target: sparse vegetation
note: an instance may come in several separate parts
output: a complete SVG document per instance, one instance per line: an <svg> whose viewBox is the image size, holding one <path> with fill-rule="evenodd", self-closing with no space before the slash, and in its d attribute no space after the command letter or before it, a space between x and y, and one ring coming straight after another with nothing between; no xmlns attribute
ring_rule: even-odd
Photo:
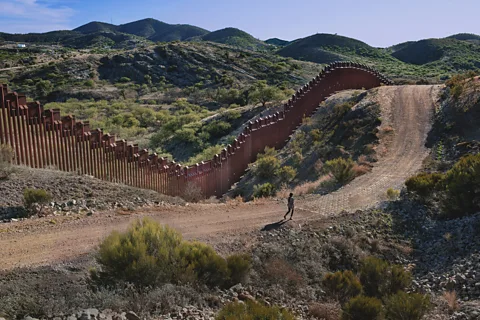
<svg viewBox="0 0 480 320"><path fill-rule="evenodd" d="M295 319L294 315L285 309L281 309L276 306L266 306L262 304L250 301L245 302L247 303L236 302L228 304L222 308L216 317L217 320L252 320L256 319L273 320L293 320Z"/></svg>

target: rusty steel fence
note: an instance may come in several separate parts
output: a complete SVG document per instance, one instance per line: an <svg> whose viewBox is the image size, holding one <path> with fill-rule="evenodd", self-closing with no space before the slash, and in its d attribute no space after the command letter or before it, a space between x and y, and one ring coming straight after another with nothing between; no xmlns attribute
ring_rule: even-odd
<svg viewBox="0 0 480 320"><path fill-rule="evenodd" d="M115 136L104 132L100 129L91 130L88 121L76 121L73 115L62 116L57 109L45 110L39 102L28 102L25 95L9 92L6 85L0 85L0 144L10 145L15 153L14 162L19 165L24 165L34 168L54 167L59 170L89 175L104 180L152 190L172 196L182 196L187 185L193 183L199 187L205 197L220 196L227 192L233 184L237 182L257 156L266 146L280 148L286 144L290 136L301 123L303 118L314 113L322 101L335 92L348 89L374 88L383 84L390 85L391 81L371 68L361 64L349 62L336 62L325 67L320 74L298 90L284 106L282 111L249 123L235 141L212 159L190 166L184 166L139 149L138 145L129 144L124 140L116 140Z"/></svg>

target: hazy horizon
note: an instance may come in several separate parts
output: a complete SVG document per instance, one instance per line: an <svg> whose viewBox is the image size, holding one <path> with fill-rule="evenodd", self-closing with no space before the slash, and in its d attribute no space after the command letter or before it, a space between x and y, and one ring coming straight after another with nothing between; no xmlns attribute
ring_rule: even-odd
<svg viewBox="0 0 480 320"><path fill-rule="evenodd" d="M445 0L437 1L434 7L429 0L406 0L401 3L387 3L377 0L358 3L346 0L322 4L317 1L303 1L300 9L296 3L287 3L279 4L278 1L268 0L259 1L247 0L237 3L226 3L216 0L162 0L161 5L152 0L141 0L134 3L123 0L116 1L70 0L22 0L4 1L0 0L0 32L15 33L45 32L57 30L71 30L92 21L98 21L117 25L147 18L151 18L171 24L189 24L213 31L229 27L238 28L261 40L272 38L278 38L289 41L319 33L330 33L357 39L375 47L386 47L407 41L413 41L429 38L441 38L459 33L467 33L480 34L480 27L476 23L475 12L480 11L480 3L472 0L465 0L460 4Z"/></svg>

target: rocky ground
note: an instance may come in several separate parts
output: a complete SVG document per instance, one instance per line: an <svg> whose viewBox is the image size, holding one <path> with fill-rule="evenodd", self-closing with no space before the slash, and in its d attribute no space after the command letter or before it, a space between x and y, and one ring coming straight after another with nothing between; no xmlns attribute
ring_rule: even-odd
<svg viewBox="0 0 480 320"><path fill-rule="evenodd" d="M338 216L313 220L307 223L300 221L279 222L266 225L262 230L254 231L232 240L226 237L212 244L218 251L226 254L246 250L252 253L253 266L248 283L225 290L167 285L145 295L126 294L128 288L121 292L92 292L88 284L88 269L94 263L91 255L76 261L63 263L56 266L2 272L0 285L0 306L22 300L43 308L42 312L52 315L48 319L137 319L136 315L142 318L151 312L151 319L213 319L217 310L226 303L232 301L258 299L270 304L276 304L290 309L301 319L311 319L308 308L315 302L325 302L327 298L320 282L324 274L332 271L357 268L362 258L372 254L412 270L414 278L411 290L431 294L435 307L425 319L479 319L480 292L478 288L478 279L480 243L477 236L480 223L480 214L458 220L446 221L432 220L416 205L403 200L396 203L390 203L384 209L361 211L350 213L345 212ZM452 310L442 296L443 292L455 289L459 299L459 310ZM413 211L419 223L411 224ZM82 305L91 309L75 309L74 305ZM459 230L448 237L449 230ZM25 287L36 288L26 293Z"/></svg>
<svg viewBox="0 0 480 320"><path fill-rule="evenodd" d="M182 205L186 202L181 199L165 196L153 191L135 188L120 184L106 182L87 176L53 170L37 170L24 167L14 167L13 172L8 179L0 180L0 222L8 222L12 219L21 218L25 214L23 206L23 192L25 188L44 189L54 198L43 214L64 215L83 213L91 214L97 211L104 211L110 209L119 208L127 210L133 210L139 207L157 205L165 203Z"/></svg>

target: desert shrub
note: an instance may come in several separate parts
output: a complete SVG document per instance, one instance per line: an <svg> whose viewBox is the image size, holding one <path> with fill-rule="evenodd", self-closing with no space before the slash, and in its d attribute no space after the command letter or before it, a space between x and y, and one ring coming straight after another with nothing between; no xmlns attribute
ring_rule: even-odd
<svg viewBox="0 0 480 320"><path fill-rule="evenodd" d="M192 182L188 182L183 193L183 197L185 201L192 202L197 202L205 198L204 197L201 187L196 184L197 183Z"/></svg>
<svg viewBox="0 0 480 320"><path fill-rule="evenodd" d="M92 79L88 79L90 80L88 80L83 84L87 87L95 87L95 83Z"/></svg>
<svg viewBox="0 0 480 320"><path fill-rule="evenodd" d="M5 179L9 177L12 171L12 163L14 156L14 151L12 147L8 145L1 144L0 147L0 179Z"/></svg>
<svg viewBox="0 0 480 320"><path fill-rule="evenodd" d="M411 282L411 275L398 265L389 265L386 261L373 257L369 257L363 260L360 270L360 281L363 286L364 292L366 296L381 298L395 293L406 288Z"/></svg>
<svg viewBox="0 0 480 320"><path fill-rule="evenodd" d="M382 305L381 301L375 298L363 296L358 296L353 298L344 306L342 314L342 320L379 320L383 319L382 310Z"/></svg>
<svg viewBox="0 0 480 320"><path fill-rule="evenodd" d="M98 263L102 266L102 270L99 276L105 280L115 281L120 280L133 283L142 286L154 285L159 283L174 282L177 269L174 267L178 259L178 251L182 242L181 234L167 226L162 226L155 222L149 219L143 219L135 222L125 233L113 232L101 243L96 259Z"/></svg>
<svg viewBox="0 0 480 320"><path fill-rule="evenodd" d="M229 285L233 285L244 282L250 270L251 266L251 257L246 254L233 254L227 258L227 265L229 272L230 277L229 281Z"/></svg>
<svg viewBox="0 0 480 320"><path fill-rule="evenodd" d="M269 183L265 183L263 184L258 184L254 186L253 195L256 198L263 198L270 197L275 195L275 188L273 184Z"/></svg>
<svg viewBox="0 0 480 320"><path fill-rule="evenodd" d="M183 241L180 233L166 226L161 225L152 220L146 218L137 221L124 233L114 232L101 243L96 259L101 267L100 271L92 271L92 279L98 282L111 285L121 281L128 282L140 287L156 286L162 283L193 283L200 282L212 287L228 285L234 280L242 281L250 268L245 262L248 258L231 258L227 260L218 255L212 247L202 243Z"/></svg>
<svg viewBox="0 0 480 320"><path fill-rule="evenodd" d="M284 166L278 170L277 171L277 175L280 179L283 182L287 182L287 183L293 180L297 174L297 170L290 166Z"/></svg>
<svg viewBox="0 0 480 320"><path fill-rule="evenodd" d="M322 281L323 286L327 294L336 299L342 303L344 303L353 297L354 297L362 293L362 286L358 278L354 275L352 271L346 270L348 271L339 271L334 273L330 273L325 276Z"/></svg>
<svg viewBox="0 0 480 320"><path fill-rule="evenodd" d="M328 303L316 303L309 306L309 315L313 317L314 318L324 320L340 320L341 316L341 309L339 304L337 303L330 303L326 302Z"/></svg>
<svg viewBox="0 0 480 320"><path fill-rule="evenodd" d="M422 197L428 197L436 190L440 187L445 177L442 173L421 173L408 179L405 183L406 187L409 192L413 192L417 194Z"/></svg>
<svg viewBox="0 0 480 320"><path fill-rule="evenodd" d="M212 287L220 286L221 288L225 284L229 277L229 272L226 260L216 253L214 249L208 245L197 242L184 242L179 248L179 261L176 269L180 271L177 278L182 280L182 282L194 282L198 280Z"/></svg>
<svg viewBox="0 0 480 320"><path fill-rule="evenodd" d="M46 190L42 189L34 189L26 188L24 191L23 196L24 200L24 204L27 209L31 208L33 204L37 204L44 205L51 201L52 197Z"/></svg>
<svg viewBox="0 0 480 320"><path fill-rule="evenodd" d="M421 320L430 308L430 300L428 296L414 293L406 293L400 290L399 292L389 297L385 303L386 317L389 320L400 320L404 319L413 320Z"/></svg>
<svg viewBox="0 0 480 320"><path fill-rule="evenodd" d="M255 166L256 164L255 171L255 175L263 179L268 179L273 177L278 169L280 168L280 163L279 159L274 156L268 155L264 156L263 156L256 161Z"/></svg>
<svg viewBox="0 0 480 320"><path fill-rule="evenodd" d="M480 210L480 154L469 155L461 159L446 173L445 180L446 195L444 205L449 216L456 217L476 212Z"/></svg>
<svg viewBox="0 0 480 320"><path fill-rule="evenodd" d="M400 191L398 190L392 189L394 188L389 188L386 193L389 200L393 201L394 200L398 199L399 195L400 195Z"/></svg>
<svg viewBox="0 0 480 320"><path fill-rule="evenodd" d="M126 83L131 81L131 79L127 77L121 77L119 80L120 83Z"/></svg>
<svg viewBox="0 0 480 320"><path fill-rule="evenodd" d="M334 177L339 183L344 184L352 180L355 176L353 169L355 165L354 160L350 159L337 158L326 162L324 167L327 172L331 173Z"/></svg>
<svg viewBox="0 0 480 320"><path fill-rule="evenodd" d="M231 127L231 126L228 122L222 121L213 121L208 124L204 126L203 130L209 134L212 138L216 138L221 137L225 135L230 131Z"/></svg>
<svg viewBox="0 0 480 320"><path fill-rule="evenodd" d="M281 320L294 320L295 318L293 314L286 309L282 309L276 306L268 306L258 303L251 301L244 303L240 302L236 302L230 303L226 305L220 310L215 319L220 320Z"/></svg>

